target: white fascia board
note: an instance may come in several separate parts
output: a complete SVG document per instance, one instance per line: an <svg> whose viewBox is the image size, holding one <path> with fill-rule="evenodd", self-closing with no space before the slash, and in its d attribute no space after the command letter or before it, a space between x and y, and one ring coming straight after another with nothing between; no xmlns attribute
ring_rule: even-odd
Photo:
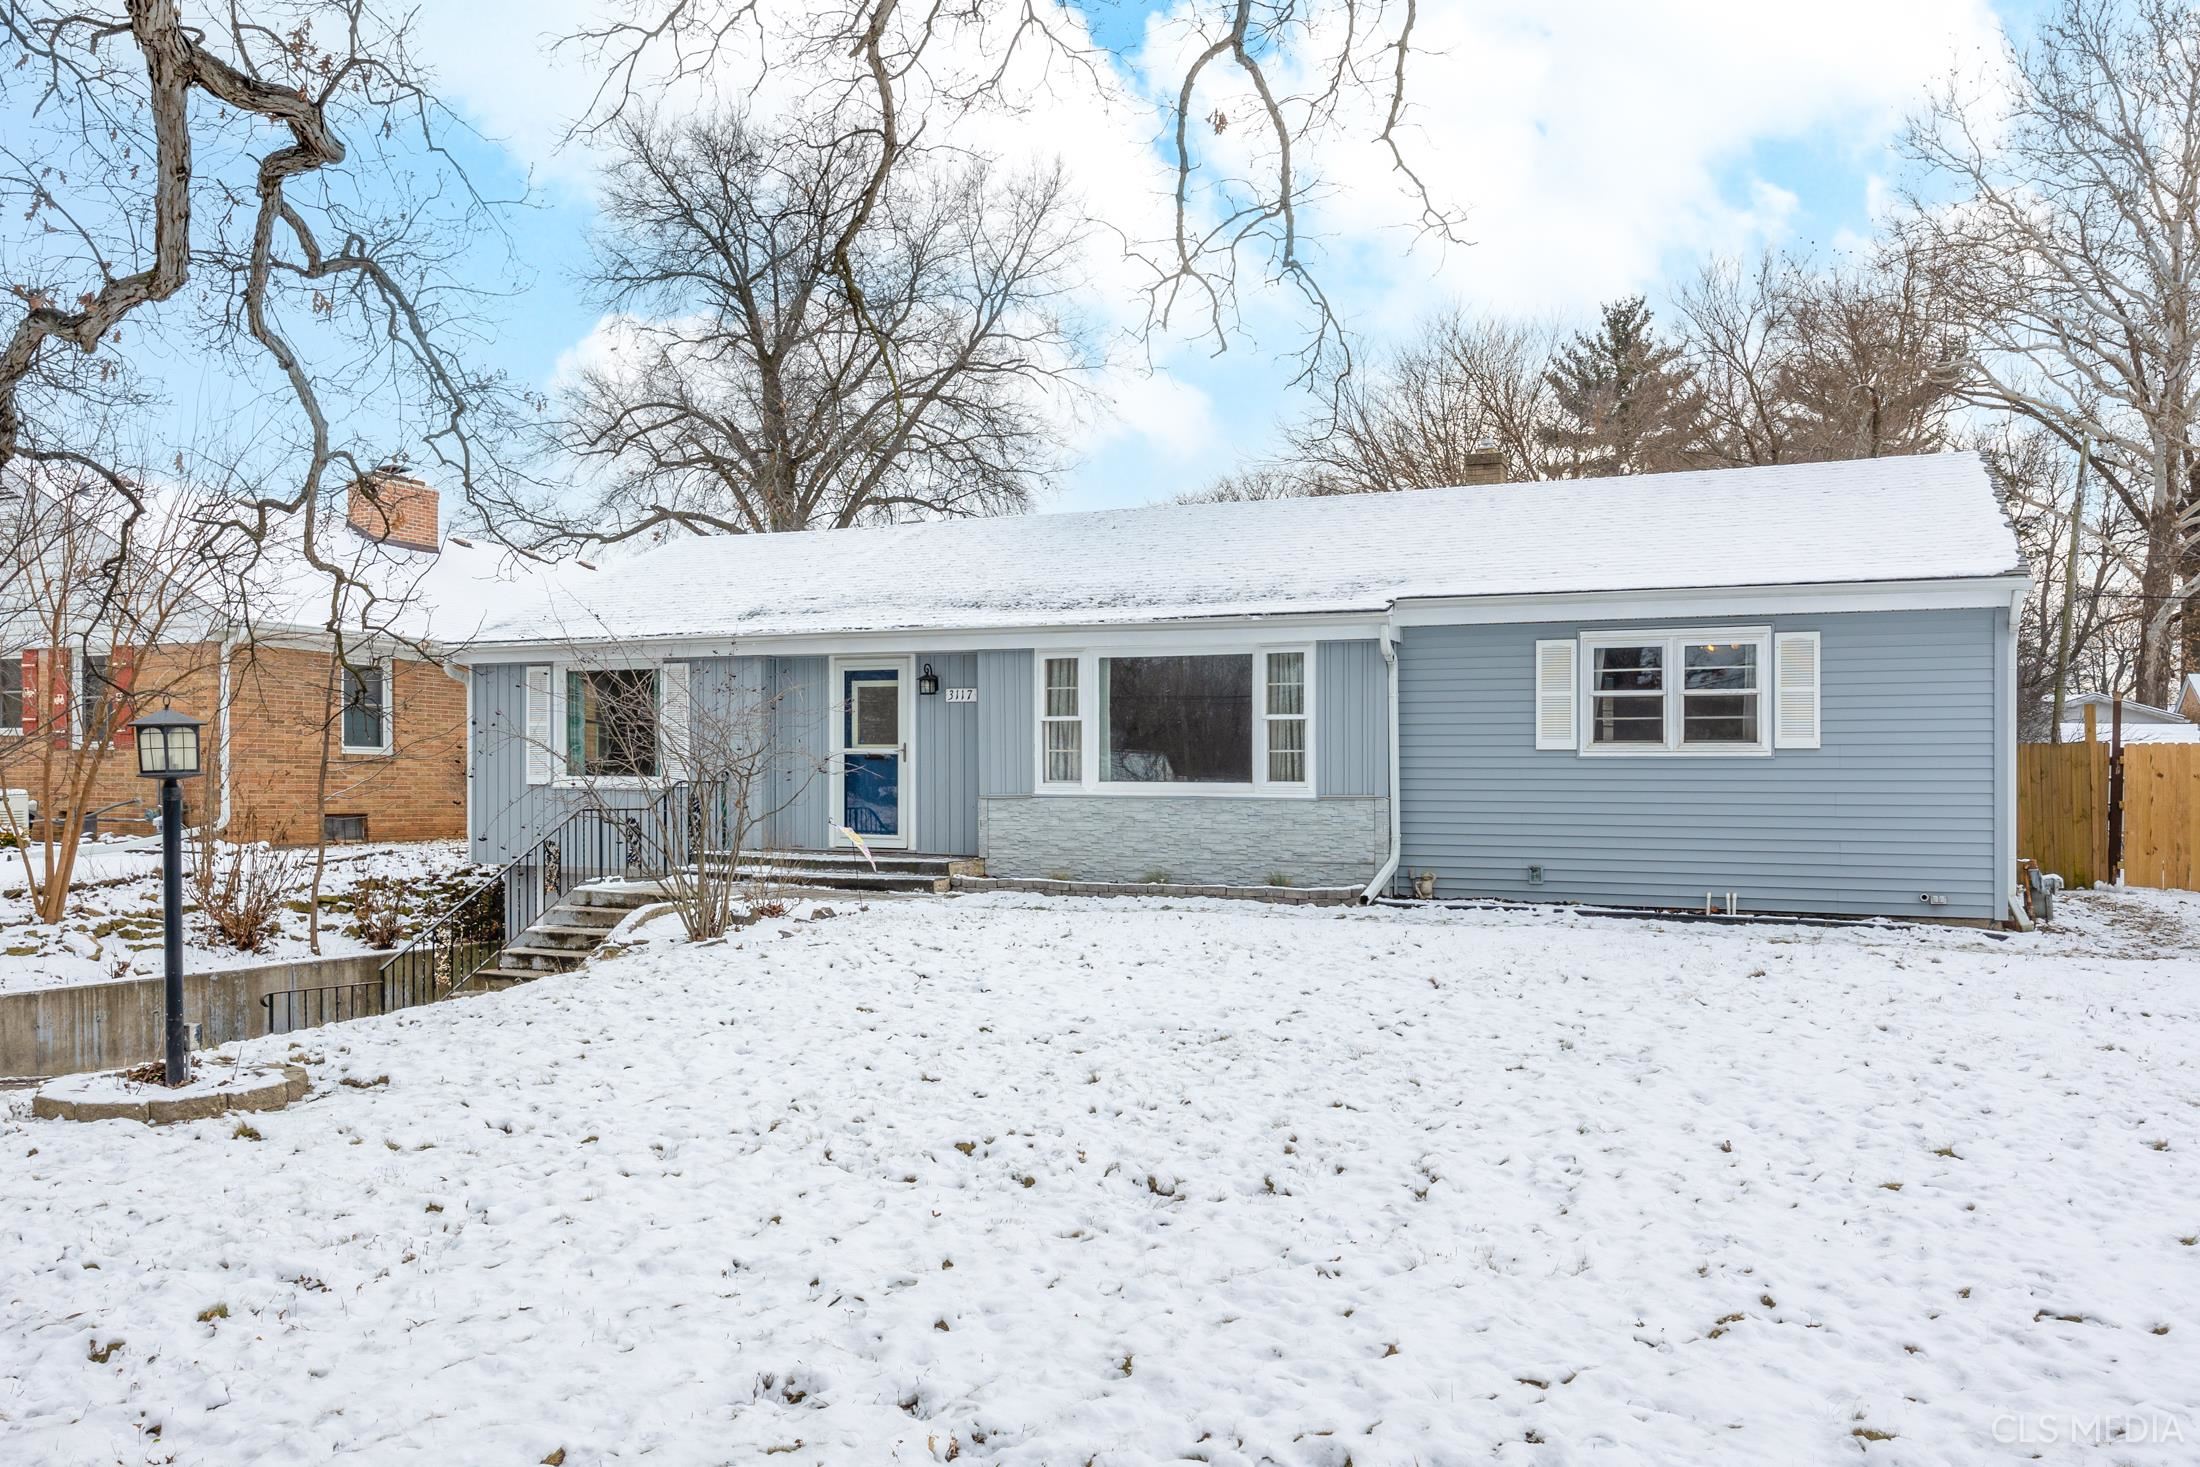
<svg viewBox="0 0 2200 1467"><path fill-rule="evenodd" d="M1153 622L1120 621L1069 625L987 627L735 637L576 638L474 643L454 652L451 660L464 664L561 660L576 651L585 657L592 651L668 659L749 656L943 654L998 649L1152 648L1158 651L1327 640L1377 639L1385 622L1378 611L1330 614L1200 618Z"/></svg>
<svg viewBox="0 0 2200 1467"><path fill-rule="evenodd" d="M1429 626L1555 622L1718 619L1765 615L1876 611L2004 608L2025 594L2031 582L2024 574L1960 579L1768 585L1572 593L1400 599L1393 615L1398 626Z"/></svg>

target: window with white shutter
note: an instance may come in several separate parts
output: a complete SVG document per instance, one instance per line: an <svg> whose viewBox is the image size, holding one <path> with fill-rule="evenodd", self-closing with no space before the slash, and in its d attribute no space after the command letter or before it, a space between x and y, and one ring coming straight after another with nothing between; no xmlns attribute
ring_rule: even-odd
<svg viewBox="0 0 2200 1467"><path fill-rule="evenodd" d="M1774 740L1775 748L1814 749L1821 746L1821 644L1818 632L1784 632L1776 635L1774 651L1775 675Z"/></svg>
<svg viewBox="0 0 2200 1467"><path fill-rule="evenodd" d="M1535 643L1535 747L1540 750L1553 749L1574 750L1577 746L1577 643L1572 640L1546 640Z"/></svg>
<svg viewBox="0 0 2200 1467"><path fill-rule="evenodd" d="M550 783L556 776L559 764L555 736L555 724L552 694L552 668L548 666L531 666L525 669L525 707L524 727L526 780L529 785Z"/></svg>

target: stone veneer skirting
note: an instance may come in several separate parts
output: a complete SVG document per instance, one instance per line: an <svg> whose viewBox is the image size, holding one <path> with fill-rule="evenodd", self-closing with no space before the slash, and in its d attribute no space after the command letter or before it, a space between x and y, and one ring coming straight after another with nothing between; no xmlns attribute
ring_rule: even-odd
<svg viewBox="0 0 2200 1467"><path fill-rule="evenodd" d="M979 805L979 845L988 876L1110 882L1170 881L1178 883L1259 886L1279 876L1297 887L1364 885L1388 854L1388 801L1381 798L1304 799L1212 796L1035 795L985 797Z"/></svg>

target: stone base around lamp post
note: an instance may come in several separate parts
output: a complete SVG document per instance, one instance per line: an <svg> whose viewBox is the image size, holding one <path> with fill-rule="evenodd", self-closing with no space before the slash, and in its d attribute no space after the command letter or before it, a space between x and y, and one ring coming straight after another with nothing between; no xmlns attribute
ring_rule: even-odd
<svg viewBox="0 0 2200 1467"><path fill-rule="evenodd" d="M305 1095L310 1084L304 1065L264 1061L244 1064L218 1057L199 1061L194 1079L178 1089L131 1078L129 1072L109 1072L61 1077L44 1083L33 1097L32 1114L37 1118L87 1121L128 1118L155 1125L216 1118L231 1112L254 1113L278 1110Z"/></svg>

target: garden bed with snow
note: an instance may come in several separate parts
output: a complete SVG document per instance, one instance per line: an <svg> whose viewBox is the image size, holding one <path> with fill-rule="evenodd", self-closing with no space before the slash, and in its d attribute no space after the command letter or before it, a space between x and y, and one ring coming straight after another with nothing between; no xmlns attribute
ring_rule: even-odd
<svg viewBox="0 0 2200 1467"><path fill-rule="evenodd" d="M768 920L716 944L663 942L504 993L244 1046L307 1061L314 1093L241 1138L232 1123L62 1125L0 1105L0 1456L23 1462L485 1461L1207 1463L2189 1462L2200 1448L2200 986L2194 899L2075 895L2064 930L2021 937L1889 926L1736 928L1548 913L1333 910L990 896L874 904L827 920Z"/></svg>
<svg viewBox="0 0 2200 1467"><path fill-rule="evenodd" d="M162 969L162 917L157 845L149 837L133 837L86 844L64 922L36 923L18 850L0 849L0 994L161 975ZM399 944L471 887L479 877L460 840L331 848L322 887L321 955L346 956L377 950L352 921L353 894L362 880L375 880L394 903L394 928ZM186 880L186 971L195 973L303 958L311 954L307 933L311 896L309 867L295 874L273 917L273 929L255 950L224 943L197 909L190 882Z"/></svg>

